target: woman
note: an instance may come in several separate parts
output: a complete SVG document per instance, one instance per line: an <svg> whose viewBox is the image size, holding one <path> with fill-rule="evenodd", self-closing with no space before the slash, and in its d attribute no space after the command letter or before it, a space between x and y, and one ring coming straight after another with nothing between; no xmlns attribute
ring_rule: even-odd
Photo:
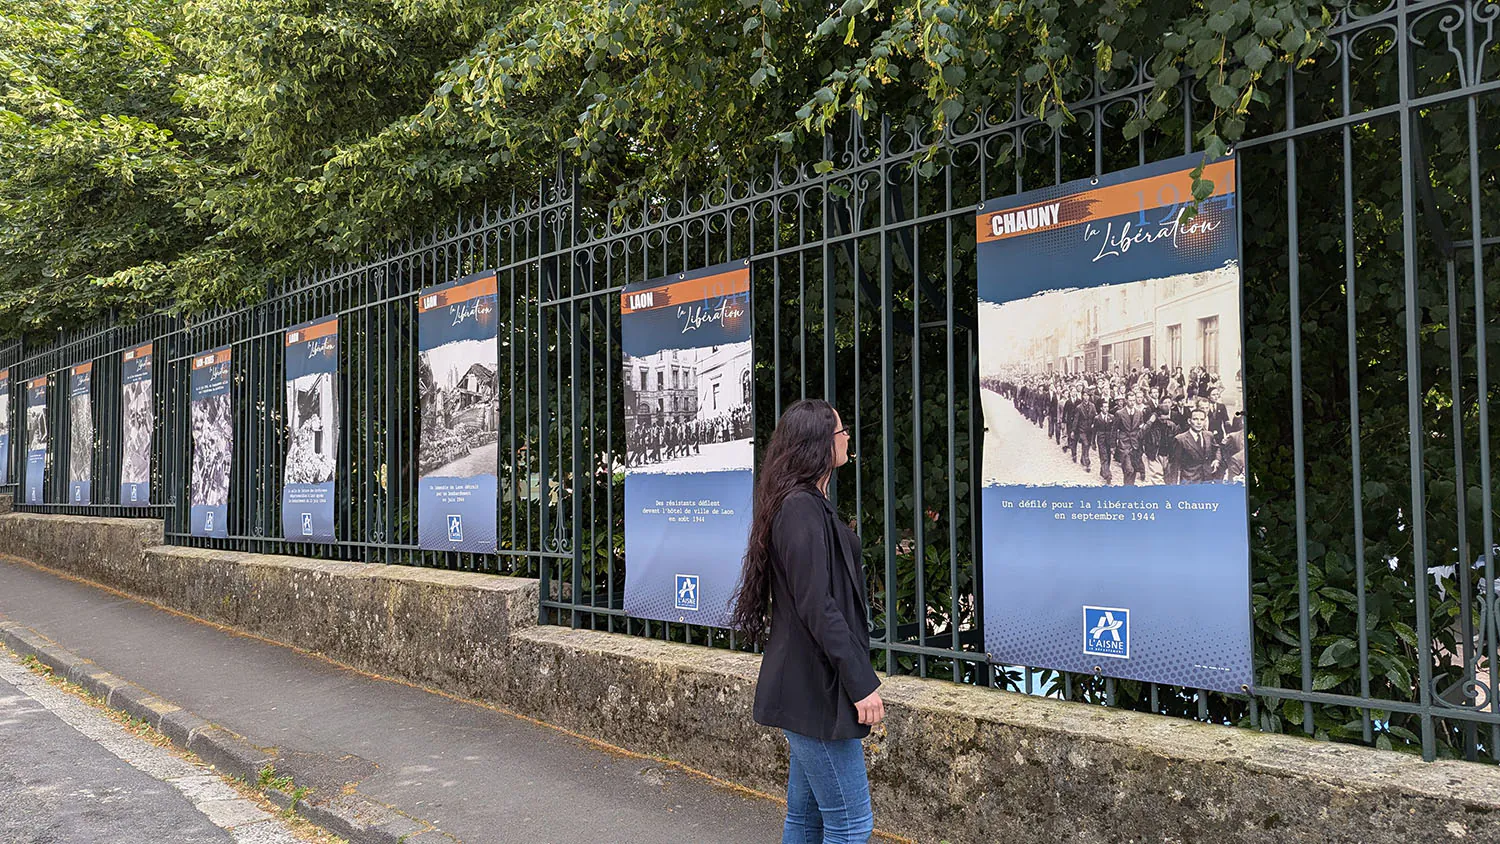
<svg viewBox="0 0 1500 844"><path fill-rule="evenodd" d="M833 470L848 461L849 433L830 404L819 400L802 400L790 406L779 420L758 476L749 541L735 603L733 623L751 642L766 643L753 712L756 723L782 729L791 749L783 844L838 844L867 841L874 827L862 740L885 715L877 687L881 684L871 667L863 570L857 534L838 519L826 493Z"/></svg>

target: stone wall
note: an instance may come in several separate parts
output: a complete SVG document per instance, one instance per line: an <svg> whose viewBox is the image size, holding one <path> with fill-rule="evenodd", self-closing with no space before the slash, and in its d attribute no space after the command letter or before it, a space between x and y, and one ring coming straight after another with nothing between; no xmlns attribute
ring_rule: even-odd
<svg viewBox="0 0 1500 844"><path fill-rule="evenodd" d="M1500 770L1458 760L1427 763L1409 755L1276 735L908 677L885 677L881 690L888 721L865 743L878 826L926 842L1258 842L1310 841L1355 844L1455 841L1500 833ZM538 626L515 634L499 699L542 720L643 752L663 756L771 794L785 789L785 742L749 720L758 658L590 631Z"/></svg>
<svg viewBox="0 0 1500 844"><path fill-rule="evenodd" d="M165 540L162 521L150 519L103 518L70 516L49 516L12 512L0 517L0 552L136 594L143 594L151 586L142 559L146 548L158 546Z"/></svg>
<svg viewBox="0 0 1500 844"><path fill-rule="evenodd" d="M537 581L465 572L317 560L204 549L161 546L143 550L140 566L147 575L130 591L183 612L332 657L353 667L431 684L450 691L478 696L502 659L506 641L516 627L536 624L538 609Z"/></svg>
<svg viewBox="0 0 1500 844"><path fill-rule="evenodd" d="M1094 842L1385 842L1490 840L1500 835L1500 770L1453 760L1431 763L1406 755L1005 693L936 680L886 678L887 725L866 743L879 827L926 842L1059 841ZM347 664L480 699L629 749L664 757L758 790L777 794L784 786L786 753L779 735L751 723L750 711L759 660L754 656L590 631L538 626L536 582L463 573L163 547L158 523L12 514L0 516L0 551L104 583L185 612L333 657Z"/></svg>

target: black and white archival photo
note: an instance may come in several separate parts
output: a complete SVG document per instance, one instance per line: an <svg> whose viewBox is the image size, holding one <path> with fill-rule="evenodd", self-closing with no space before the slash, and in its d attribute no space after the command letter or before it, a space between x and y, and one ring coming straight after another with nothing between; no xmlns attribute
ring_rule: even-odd
<svg viewBox="0 0 1500 844"><path fill-rule="evenodd" d="M1123 284L1046 292L1001 304L981 303L980 323L989 323L979 365L987 423L984 464L987 484L1039 486L1093 486L1243 482L1245 464L1238 266Z"/></svg>
<svg viewBox="0 0 1500 844"><path fill-rule="evenodd" d="M230 416L230 395L226 393L193 400L190 405L193 449L190 482L190 501L195 506L217 507L227 505L232 441L232 420Z"/></svg>
<svg viewBox="0 0 1500 844"><path fill-rule="evenodd" d="M69 421L70 433L69 480L70 484L91 482L91 476L94 433L90 393L69 396Z"/></svg>
<svg viewBox="0 0 1500 844"><path fill-rule="evenodd" d="M28 453L45 450L48 442L48 431L45 405L31 405L26 408L26 421L27 449Z"/></svg>
<svg viewBox="0 0 1500 844"><path fill-rule="evenodd" d="M481 340L456 340L419 353L419 384L422 432L420 439L419 472L421 477L449 477L462 478L497 474L499 403L498 399L497 340L489 338Z"/></svg>
<svg viewBox="0 0 1500 844"><path fill-rule="evenodd" d="M151 433L153 426L153 411L151 403L151 382L149 378L123 384L124 441L121 461L121 484L145 484L149 482Z"/></svg>
<svg viewBox="0 0 1500 844"><path fill-rule="evenodd" d="M696 348L663 350L645 357L624 356L627 454L626 473L638 472L671 474L750 469L753 465L751 342Z"/></svg>
<svg viewBox="0 0 1500 844"><path fill-rule="evenodd" d="M335 472L338 428L334 374L326 372L308 374L287 383L287 409L291 443L288 450L285 481L289 484L319 484L333 481Z"/></svg>

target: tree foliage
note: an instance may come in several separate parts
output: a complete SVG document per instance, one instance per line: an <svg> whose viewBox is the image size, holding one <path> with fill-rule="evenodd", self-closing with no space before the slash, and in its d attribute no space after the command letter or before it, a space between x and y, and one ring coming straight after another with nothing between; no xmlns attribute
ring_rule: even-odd
<svg viewBox="0 0 1500 844"><path fill-rule="evenodd" d="M848 0L837 7L794 0L539 0L518 4L448 0L143 0L13 0L0 50L0 332L47 328L113 309L130 314L166 306L187 310L254 299L273 281L308 267L354 258L410 230L412 223L522 192L560 165L577 166L599 201L633 202L759 171L771 156L820 159L821 136L850 112L912 121L912 129L940 132L962 115L1013 104L1059 125L1071 118L1066 107L1103 76L1148 64L1158 91L1131 124L1134 133L1165 115L1181 77L1201 77L1216 109L1198 130L1198 145L1215 152L1244 132L1245 116L1287 69L1316 55L1338 0L1033 0L990 2Z"/></svg>
<svg viewBox="0 0 1500 844"><path fill-rule="evenodd" d="M103 7L60 0L20 0L0 21L0 117L0 324L10 331L26 326L63 324L98 301L125 308L152 309L170 300L174 292L163 277L167 264L179 264L186 272L210 250L215 228L182 207L222 178L228 161L213 153L180 101L178 54L158 33L170 32L173 14L170 2L145 2ZM196 279L218 289L210 275Z"/></svg>

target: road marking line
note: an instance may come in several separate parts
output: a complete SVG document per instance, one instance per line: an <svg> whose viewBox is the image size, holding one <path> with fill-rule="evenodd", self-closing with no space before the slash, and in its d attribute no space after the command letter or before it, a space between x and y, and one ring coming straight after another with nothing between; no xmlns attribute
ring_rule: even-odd
<svg viewBox="0 0 1500 844"><path fill-rule="evenodd" d="M172 786L215 825L229 832L238 844L301 844L298 838L252 801L242 798L208 767L187 761L126 731L86 702L53 686L30 670L16 658L0 649L0 678L51 713L64 723L144 774Z"/></svg>

